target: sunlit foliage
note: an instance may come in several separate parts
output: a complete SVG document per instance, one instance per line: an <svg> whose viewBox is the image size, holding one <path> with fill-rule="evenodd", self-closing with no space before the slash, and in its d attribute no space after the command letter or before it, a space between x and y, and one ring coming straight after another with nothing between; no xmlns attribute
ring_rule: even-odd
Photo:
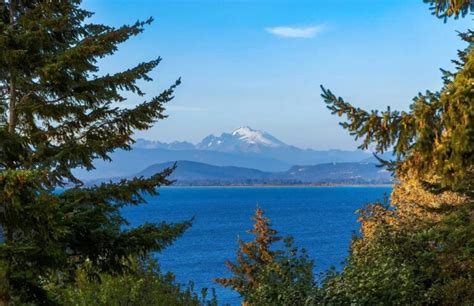
<svg viewBox="0 0 474 306"><path fill-rule="evenodd" d="M394 304L415 304L472 305L474 301L474 132L474 32L470 30L459 35L469 45L466 49L458 52L459 58L454 61L455 72L443 71L444 87L438 92L426 92L415 97L408 112L393 111L389 108L384 112L362 110L336 96L329 90L322 88L324 99L332 113L345 117L341 125L361 141L360 149L374 148L376 154L394 150L394 161L381 161L382 165L392 170L397 181L395 185L388 205L377 203L369 205L360 212L361 236L354 238L346 265L342 272L331 272L324 281L322 302L326 303L345 304L384 304L387 300ZM465 1L438 2L438 10L443 11L447 16L465 14L473 6Z"/></svg>
<svg viewBox="0 0 474 306"><path fill-rule="evenodd" d="M239 239L239 248L237 252L237 264L227 261L226 265L233 274L232 278L221 278L214 280L219 284L234 289L244 298L244 304L251 305L302 305L314 295L313 262L308 257L304 250L300 251L292 245L292 239L277 237L277 231L270 227L269 219L263 215L263 211L258 207L254 217L255 223L249 233L255 236L254 240L250 242L245 242ZM283 242L283 249L275 249L275 244Z"/></svg>

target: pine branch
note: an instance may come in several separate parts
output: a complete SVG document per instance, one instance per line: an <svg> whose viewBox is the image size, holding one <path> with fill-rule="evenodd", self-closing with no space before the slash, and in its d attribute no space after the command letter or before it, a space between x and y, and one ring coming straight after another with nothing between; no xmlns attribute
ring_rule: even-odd
<svg viewBox="0 0 474 306"><path fill-rule="evenodd" d="M177 165L174 166L154 175L149 178L140 177L136 177L130 180L123 179L117 183L112 182L99 184L101 185L87 188L75 188L69 189L61 194L59 197L62 201L72 203L79 203L83 200L87 200L94 199L94 201L108 203L112 203L115 208L120 208L126 205L136 205L146 203L144 195L158 196L159 194L157 188L161 186L168 186L173 182L166 178L173 172Z"/></svg>
<svg viewBox="0 0 474 306"><path fill-rule="evenodd" d="M344 128L349 130L350 134L354 136L356 140L362 139L362 143L358 147L364 150L368 149L370 144L374 144L376 153L383 153L393 148L398 160L409 150L415 135L413 131L414 119L412 115L405 112L391 111L389 106L386 111L381 112L375 111L368 112L359 108L356 108L339 97L337 97L329 90L321 86L323 99L331 113L340 116L345 115L347 119L339 124Z"/></svg>

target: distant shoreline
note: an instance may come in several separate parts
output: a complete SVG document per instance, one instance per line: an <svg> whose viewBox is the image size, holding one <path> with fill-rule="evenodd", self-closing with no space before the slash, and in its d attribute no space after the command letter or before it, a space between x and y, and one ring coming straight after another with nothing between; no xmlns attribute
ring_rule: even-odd
<svg viewBox="0 0 474 306"><path fill-rule="evenodd" d="M324 184L320 185L306 184L302 184L298 185L177 185L163 186L159 188L323 188L346 187L355 187L359 188L370 187L378 188L389 187L393 187L393 184Z"/></svg>

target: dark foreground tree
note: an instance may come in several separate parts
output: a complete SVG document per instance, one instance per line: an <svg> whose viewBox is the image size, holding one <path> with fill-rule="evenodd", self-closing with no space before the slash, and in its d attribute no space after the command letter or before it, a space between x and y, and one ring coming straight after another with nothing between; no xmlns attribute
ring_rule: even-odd
<svg viewBox="0 0 474 306"><path fill-rule="evenodd" d="M310 298L315 289L315 285L312 271L314 264L308 257L305 250L300 251L292 245L292 239L288 237L284 239L277 236L277 231L270 227L269 219L263 215L263 210L257 208L254 218L255 223L249 233L255 235L254 241L246 242L239 239L239 248L237 252L237 263L226 262L227 266L234 275L230 278L221 278L214 280L219 284L225 287L229 287L238 292L246 305L302 305ZM275 249L274 243L284 242L284 250Z"/></svg>
<svg viewBox="0 0 474 306"><path fill-rule="evenodd" d="M167 246L189 226L189 222L178 224L147 224L131 229L119 211L125 205L136 205L144 203L143 194L157 195L156 187L170 183L166 178L171 168L148 179L138 178L92 187L84 187L71 171L77 167L93 170L93 159L108 160L110 153L117 149L131 149L133 131L148 129L157 119L163 119L164 104L173 98L173 91L178 82L162 93L131 108L120 107L120 103L126 100L124 93L134 93L137 99L145 95L138 85L139 81L151 81L149 74L160 62L160 58L141 63L127 70L111 74L100 74L97 60L115 53L117 45L142 32L150 20L116 28L87 22L92 13L79 8L81 0L0 0L0 227L1 233L0 256L0 305L8 304L12 297L22 302L47 303L52 302L44 288L45 282L50 277L60 277L65 281L72 279L76 269L86 261L92 264L94 273L120 273L127 269L127 260L133 256L142 256ZM71 187L58 193L58 189L67 185Z"/></svg>

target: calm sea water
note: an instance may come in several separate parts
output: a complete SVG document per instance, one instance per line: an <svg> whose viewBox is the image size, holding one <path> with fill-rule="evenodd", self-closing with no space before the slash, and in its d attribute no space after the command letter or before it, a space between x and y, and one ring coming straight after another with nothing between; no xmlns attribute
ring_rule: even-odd
<svg viewBox="0 0 474 306"><path fill-rule="evenodd" d="M366 203L380 200L392 190L388 187L272 187L268 188L252 187L235 188L209 187L170 187L161 189L160 197L148 198L149 205L128 208L123 212L133 226L144 222L179 221L195 218L192 227L170 247L157 256L163 271L173 271L179 283L187 283L193 281L197 289L215 287L220 302L238 306L240 298L230 290L220 287L213 283L212 278L230 276L224 264L225 259L234 260L237 247L237 236L246 240L251 239L245 231L253 226L251 218L257 205L263 209L271 220L272 226L284 236L291 235L295 237L295 244L306 248L310 257L316 261L315 273L321 272L332 266L341 267L342 262L348 253L348 248L352 234L358 230L357 216L353 213Z"/></svg>

